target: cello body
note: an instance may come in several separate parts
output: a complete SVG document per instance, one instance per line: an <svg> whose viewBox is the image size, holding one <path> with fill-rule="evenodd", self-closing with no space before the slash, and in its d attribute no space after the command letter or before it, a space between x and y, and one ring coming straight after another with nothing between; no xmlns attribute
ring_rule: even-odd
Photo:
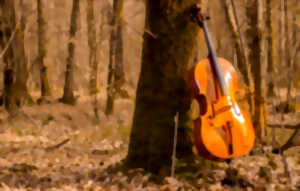
<svg viewBox="0 0 300 191"><path fill-rule="evenodd" d="M210 59L204 59L197 63L189 72L189 84L192 96L197 100L199 107L200 115L194 122L194 134L195 144L200 155L211 160L226 159L241 156L248 153L252 148L254 144L255 136L250 117L248 116L247 112L240 109L235 99L235 93L238 88L238 78L235 69L230 62L222 58L218 58L220 67L229 91L229 96L222 96L211 67Z"/></svg>
<svg viewBox="0 0 300 191"><path fill-rule="evenodd" d="M238 157L247 154L253 147L255 139L255 135L251 120L246 111L242 111L239 107L234 95L238 89L238 79L236 70L230 62L222 58L217 57L212 41L205 22L207 18L202 15L199 5L196 5L191 9L193 18L204 31L205 38L209 53L208 58L200 61L190 70L188 80L192 96L197 100L199 106L200 114L198 118L194 120L194 134L195 144L200 155L208 159L213 160L228 159L234 157Z"/></svg>

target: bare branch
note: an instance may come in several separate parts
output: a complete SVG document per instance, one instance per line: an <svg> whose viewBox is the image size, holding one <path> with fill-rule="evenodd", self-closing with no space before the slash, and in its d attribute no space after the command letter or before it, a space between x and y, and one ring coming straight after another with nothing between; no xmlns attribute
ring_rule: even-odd
<svg viewBox="0 0 300 191"><path fill-rule="evenodd" d="M300 129L300 123L295 125L283 124L284 125L280 124L267 124L268 127L273 128L281 128L282 127L286 129Z"/></svg>
<svg viewBox="0 0 300 191"><path fill-rule="evenodd" d="M295 130L293 134L290 137L285 144L278 148L276 148L271 152L275 153L279 153L281 154L286 150L292 147L296 146L300 146L299 137L300 129L296 129L298 130ZM299 138L298 139L298 140L295 139Z"/></svg>
<svg viewBox="0 0 300 191"><path fill-rule="evenodd" d="M10 37L9 41L8 42L3 50L0 55L0 59L2 59L2 58L5 54L12 42L15 36L17 29L16 27L15 29L11 36Z"/></svg>

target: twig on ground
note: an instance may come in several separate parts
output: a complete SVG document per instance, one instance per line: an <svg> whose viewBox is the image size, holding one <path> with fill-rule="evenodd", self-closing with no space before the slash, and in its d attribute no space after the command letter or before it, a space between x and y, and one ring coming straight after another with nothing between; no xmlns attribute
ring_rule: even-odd
<svg viewBox="0 0 300 191"><path fill-rule="evenodd" d="M174 118L175 126L174 141L173 145L172 160L171 173L171 177L174 177L175 171L176 155L177 138L178 126L178 121L179 113L177 112Z"/></svg>
<svg viewBox="0 0 300 191"><path fill-rule="evenodd" d="M71 140L68 138L59 143L53 146L46 147L45 150L48 151L52 151L59 148L69 142Z"/></svg>

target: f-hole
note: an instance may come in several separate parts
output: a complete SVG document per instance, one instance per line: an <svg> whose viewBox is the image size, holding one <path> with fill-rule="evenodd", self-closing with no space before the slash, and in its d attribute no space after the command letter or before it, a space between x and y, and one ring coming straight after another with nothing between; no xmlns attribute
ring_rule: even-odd
<svg viewBox="0 0 300 191"><path fill-rule="evenodd" d="M233 145L232 141L233 143L232 136L231 126L230 122L226 122L226 125L222 126L222 128L225 132L227 140L228 148L228 154L231 155L233 154Z"/></svg>

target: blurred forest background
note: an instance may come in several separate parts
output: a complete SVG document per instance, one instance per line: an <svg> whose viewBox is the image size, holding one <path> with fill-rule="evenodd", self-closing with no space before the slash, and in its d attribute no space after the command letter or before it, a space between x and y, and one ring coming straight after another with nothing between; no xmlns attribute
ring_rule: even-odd
<svg viewBox="0 0 300 191"><path fill-rule="evenodd" d="M157 185L150 175L140 171L131 171L126 175L112 167L117 165L126 156L134 111L136 92L141 66L143 42L144 36L157 37L145 24L146 9L144 0L0 0L0 43L1 47L0 84L2 106L0 112L0 156L0 182L3 189L42 188L83 189L91 188L104 189L122 189L129 190L147 187L154 190L175 190L179 188L197 190L201 188L208 190L228 189L241 183L225 183L221 181L231 176L229 172L220 169L227 167L225 163L218 165L207 162L200 163L212 170L195 175L186 173L177 179L170 178ZM294 0L201 0L203 10L212 18L207 22L218 55L230 61L240 73L242 91L241 100L246 100L246 105L253 117L254 123L259 126L258 137L267 148L278 148L283 145L283 150L300 145L299 135L300 85L300 0ZM284 189L290 184L290 189L300 188L299 150L292 150L286 159L281 162L281 156L263 155L259 158L237 159L233 162L233 166L243 171L234 178L244 180L245 188L273 190ZM192 47L194 54L188 64L188 69L207 55L207 49L201 33L197 47ZM254 176L259 173L259 182ZM288 172L289 176L281 175ZM159 50L163 55L165 50Z"/></svg>

